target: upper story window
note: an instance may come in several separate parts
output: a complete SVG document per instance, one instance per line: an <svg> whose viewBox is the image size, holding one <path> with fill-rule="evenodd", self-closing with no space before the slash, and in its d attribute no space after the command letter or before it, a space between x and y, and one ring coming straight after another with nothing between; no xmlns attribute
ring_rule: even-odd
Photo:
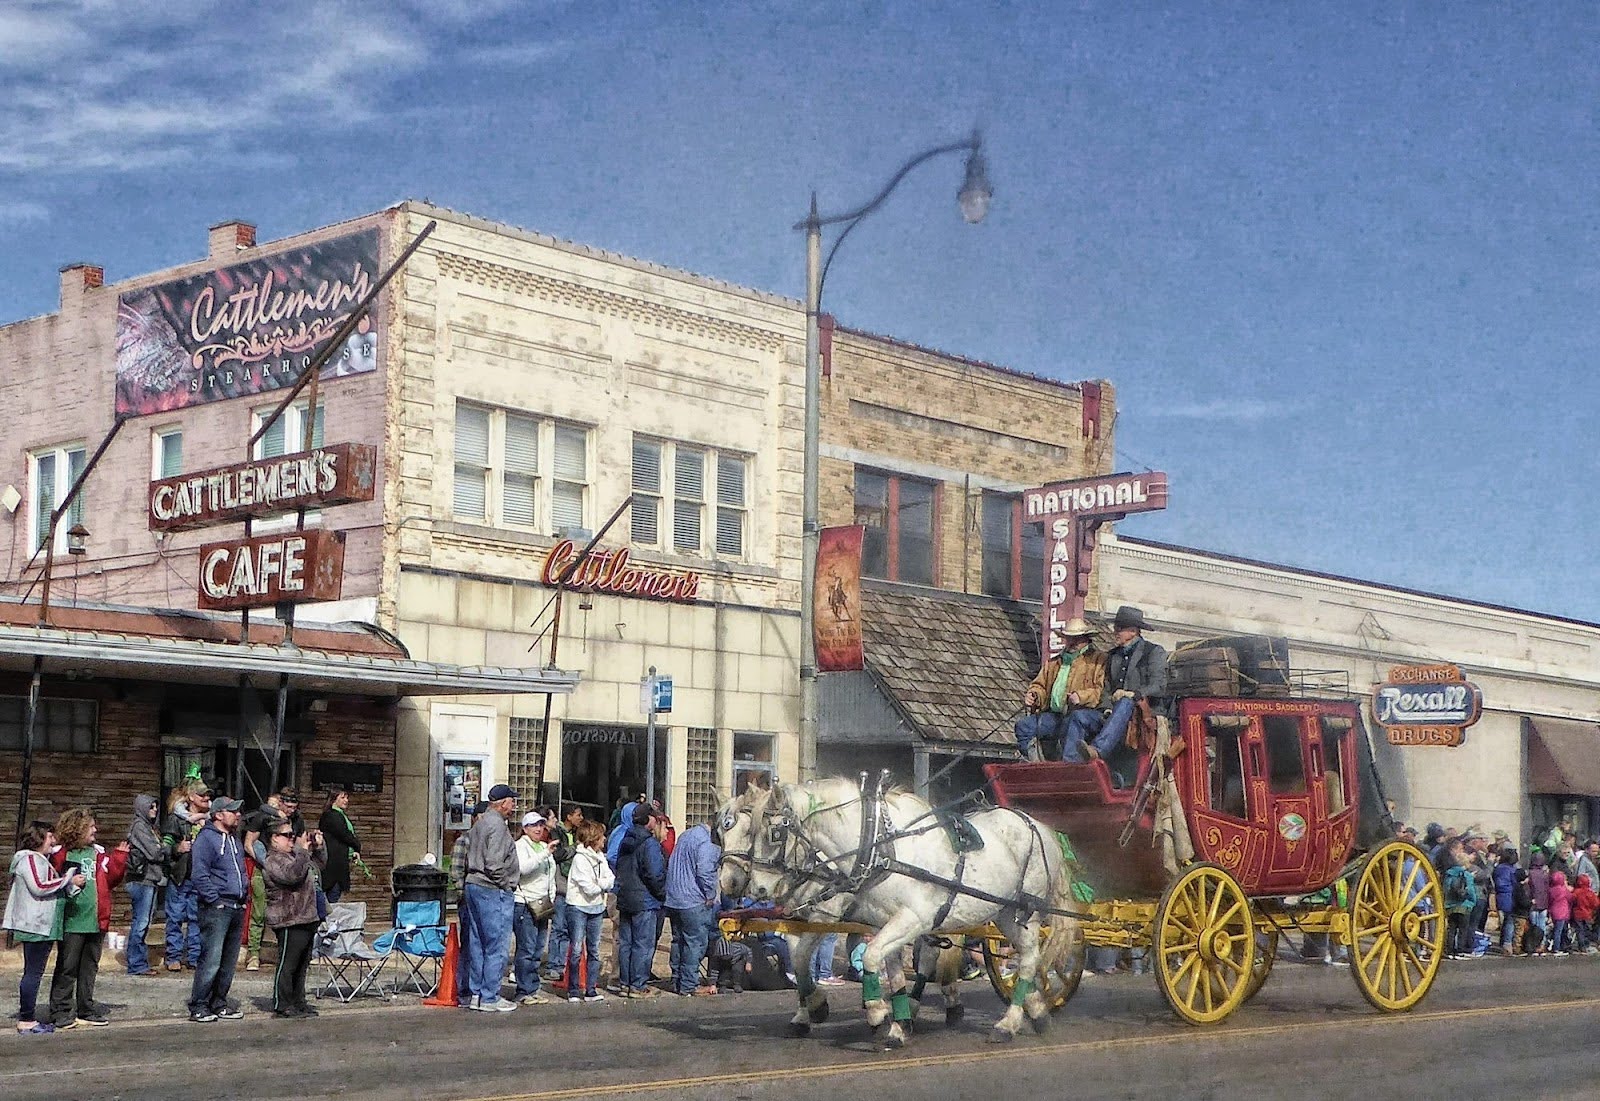
<svg viewBox="0 0 1600 1101"><path fill-rule="evenodd" d="M583 426L507 410L458 402L456 406L452 513L462 519L556 533L585 527L589 489L588 429Z"/></svg>
<svg viewBox="0 0 1600 1101"><path fill-rule="evenodd" d="M49 534L51 515L65 501L67 494L87 464L85 445L79 442L35 451L29 454L31 528L33 532L32 549L36 551L44 546ZM84 498L81 492L57 528L51 553L67 553L67 530L84 520Z"/></svg>
<svg viewBox="0 0 1600 1101"><path fill-rule="evenodd" d="M668 548L690 554L743 557L746 552L749 524L747 491L748 457L686 443L635 436L633 442L631 484L634 495L630 521L632 542L637 545ZM663 510L668 510L669 519L663 520Z"/></svg>
<svg viewBox="0 0 1600 1101"><path fill-rule="evenodd" d="M989 492L984 492L981 503L982 561L982 592L987 595L1027 600L1042 599L1045 550L1044 524L1040 522L1023 523L1021 496Z"/></svg>
<svg viewBox="0 0 1600 1101"><path fill-rule="evenodd" d="M300 402L288 407L254 445L254 459L273 458L305 450L303 445L306 420L309 414L309 402ZM319 403L316 409L315 420L312 426L312 448L322 447L324 436L325 405ZM252 411L251 435L255 434L277 406L273 405Z"/></svg>
<svg viewBox="0 0 1600 1101"><path fill-rule="evenodd" d="M181 428L156 429L152 434L152 480L175 477L183 473L183 434Z"/></svg>
<svg viewBox="0 0 1600 1101"><path fill-rule="evenodd" d="M862 554L862 569L864 576L924 585L936 584L936 540L939 493L938 484L894 474L858 469L855 474L854 522L865 526Z"/></svg>

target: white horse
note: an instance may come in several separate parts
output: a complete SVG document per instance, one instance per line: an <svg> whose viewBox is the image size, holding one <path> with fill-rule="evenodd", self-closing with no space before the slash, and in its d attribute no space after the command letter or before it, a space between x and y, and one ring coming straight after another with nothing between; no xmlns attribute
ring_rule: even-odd
<svg viewBox="0 0 1600 1101"><path fill-rule="evenodd" d="M1012 1003L989 1037L998 1043L1013 1040L1026 1014L1037 1033L1046 1031L1049 1009L1038 988L1039 976L1079 959L1084 948L1080 921L1059 912L1075 909L1070 875L1059 835L1022 812L987 807L962 819L972 831L967 843L958 845L926 801L905 791L889 791L879 800L863 798L857 785L843 778L781 785L771 792L753 786L720 810L717 823L723 854L718 876L723 894L771 899L791 917L818 923L858 923L877 930L864 955L862 995L869 1022L876 1030L892 1015L886 1046L903 1046L911 1019L910 996L893 989L893 1005L884 1000L880 974L886 959L898 966L902 948L927 934L967 930L993 922L1010 942L1019 960ZM801 1003L792 1023L801 1034L827 1017L826 995L811 986L806 963L822 934L805 934L793 948ZM960 1016L954 978L941 966L949 1020ZM1049 921L1052 931L1041 951L1041 922Z"/></svg>

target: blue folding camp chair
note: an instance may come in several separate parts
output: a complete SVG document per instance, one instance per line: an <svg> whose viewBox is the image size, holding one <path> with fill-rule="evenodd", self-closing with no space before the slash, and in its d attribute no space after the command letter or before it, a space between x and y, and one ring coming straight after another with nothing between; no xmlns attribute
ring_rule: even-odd
<svg viewBox="0 0 1600 1101"><path fill-rule="evenodd" d="M422 871L417 865L395 870L394 881L395 908L393 928L378 938L374 946L376 950L396 959L392 992L432 996L437 990L446 948L448 928L442 887L435 892L431 879L420 886L413 881Z"/></svg>

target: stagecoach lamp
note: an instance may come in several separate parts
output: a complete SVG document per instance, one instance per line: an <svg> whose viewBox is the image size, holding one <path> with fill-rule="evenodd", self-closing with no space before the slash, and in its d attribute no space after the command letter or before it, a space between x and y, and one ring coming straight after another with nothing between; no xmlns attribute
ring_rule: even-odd
<svg viewBox="0 0 1600 1101"><path fill-rule="evenodd" d="M70 555L81 556L87 553L87 542L90 532L80 523L76 523L67 531L67 549Z"/></svg>

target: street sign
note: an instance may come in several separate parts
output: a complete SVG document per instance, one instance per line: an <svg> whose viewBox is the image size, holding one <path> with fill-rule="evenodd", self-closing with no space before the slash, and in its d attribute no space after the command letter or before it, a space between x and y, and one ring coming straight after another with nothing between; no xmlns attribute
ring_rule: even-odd
<svg viewBox="0 0 1600 1101"><path fill-rule="evenodd" d="M642 714L649 714L653 712L672 712L673 680L670 675L656 675L652 674L641 679L640 692L640 709Z"/></svg>

